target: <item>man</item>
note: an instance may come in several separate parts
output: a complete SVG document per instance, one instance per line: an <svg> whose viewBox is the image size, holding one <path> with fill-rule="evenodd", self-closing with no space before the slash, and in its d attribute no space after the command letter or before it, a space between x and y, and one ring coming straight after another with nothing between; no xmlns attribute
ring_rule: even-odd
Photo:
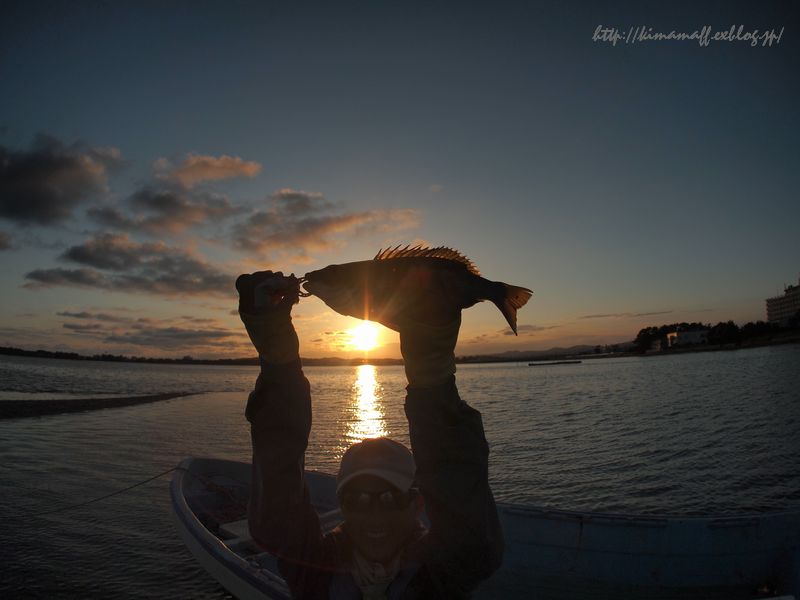
<svg viewBox="0 0 800 600"><path fill-rule="evenodd" d="M250 423L253 448L253 484L248 515L251 535L258 544L278 556L280 570L296 599L403 599L464 597L499 567L502 557L502 534L488 479L488 450L480 415L459 398L456 386L454 350L460 324L460 310L447 304L447 293L434 294L406 304L402 314L384 315L382 322L399 330L408 384L405 405L414 457L403 445L385 438L364 441L349 448L342 459L337 480L337 492L344 523L324 536L304 481L304 456L311 424L311 404L308 381L303 374L298 352L299 342L291 321L291 307L298 301L297 288L285 287L283 274L267 271L240 276L236 283L240 296L239 313L260 358L262 370L247 403L246 416ZM431 527L426 531L419 519L424 507Z"/></svg>

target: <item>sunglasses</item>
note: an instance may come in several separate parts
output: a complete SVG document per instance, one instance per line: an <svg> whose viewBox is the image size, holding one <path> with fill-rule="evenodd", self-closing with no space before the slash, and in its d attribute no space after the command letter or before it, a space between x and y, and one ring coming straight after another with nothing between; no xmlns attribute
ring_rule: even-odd
<svg viewBox="0 0 800 600"><path fill-rule="evenodd" d="M368 492L362 491L344 492L340 498L340 504L342 509L347 512L358 513L363 513L370 512L375 509L386 511L395 511L407 509L418 493L416 489L411 489L406 493L395 490L387 490L379 492Z"/></svg>

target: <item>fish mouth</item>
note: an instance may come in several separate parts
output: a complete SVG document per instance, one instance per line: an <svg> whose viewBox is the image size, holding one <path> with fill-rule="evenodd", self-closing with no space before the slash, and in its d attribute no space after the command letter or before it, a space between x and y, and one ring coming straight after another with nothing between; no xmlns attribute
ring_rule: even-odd
<svg viewBox="0 0 800 600"><path fill-rule="evenodd" d="M307 293L323 297L329 294L335 293L341 290L343 286L323 280L318 277L313 279L307 276L300 280L302 288Z"/></svg>
<svg viewBox="0 0 800 600"><path fill-rule="evenodd" d="M324 268L323 270L312 271L305 274L299 281L302 288L304 290L308 293L316 295L319 292L323 293L332 286L326 282L326 279L323 275Z"/></svg>
<svg viewBox="0 0 800 600"><path fill-rule="evenodd" d="M317 295L319 291L324 293L326 285L319 282L314 282L310 281L306 278L303 278L300 283L302 290L304 290L306 294L312 294Z"/></svg>
<svg viewBox="0 0 800 600"><path fill-rule="evenodd" d="M323 300L326 304L330 302L341 302L341 296L346 290L340 286L332 285L328 283L317 280L312 281L306 280L301 284L303 290L302 294L305 296L313 295Z"/></svg>
<svg viewBox="0 0 800 600"><path fill-rule="evenodd" d="M298 282L301 290L301 294L304 292L308 294L308 293L312 293L308 286L310 284L309 283L306 277L301 277Z"/></svg>

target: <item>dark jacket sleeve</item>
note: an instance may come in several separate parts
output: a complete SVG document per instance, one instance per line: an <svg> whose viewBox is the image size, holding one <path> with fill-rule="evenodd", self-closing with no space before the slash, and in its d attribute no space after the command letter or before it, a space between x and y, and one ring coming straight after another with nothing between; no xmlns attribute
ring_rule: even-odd
<svg viewBox="0 0 800 600"><path fill-rule="evenodd" d="M317 597L326 586L319 569L325 569L324 542L318 517L310 501L309 493L304 477L304 457L311 425L311 405L309 385L298 360L287 365L264 366L247 404L246 416L251 425L251 436L253 452L252 469L252 489L248 509L248 518L251 535L260 546L278 556L281 573L295 596L305 598Z"/></svg>
<svg viewBox="0 0 800 600"><path fill-rule="evenodd" d="M425 500L426 511L430 521L430 531L421 543L420 556L427 576L443 597L456 597L469 592L481 581L489 577L502 563L503 537L496 507L488 482L488 449L480 413L461 400L453 377L444 385L432 387L408 387L405 408L409 423L411 443L417 466L417 481Z"/></svg>

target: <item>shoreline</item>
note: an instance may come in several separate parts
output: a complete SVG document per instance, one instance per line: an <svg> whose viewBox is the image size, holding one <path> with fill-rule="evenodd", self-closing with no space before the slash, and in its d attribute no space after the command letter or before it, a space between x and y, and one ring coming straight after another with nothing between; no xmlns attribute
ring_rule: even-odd
<svg viewBox="0 0 800 600"><path fill-rule="evenodd" d="M517 363L582 359L589 360L636 357L645 358L670 355L742 350L773 346L800 344L800 332L791 331L783 334L749 340L743 343L731 343L716 345L697 345L670 348L665 350L641 352L629 350L597 354L590 352L570 352L570 349L553 349L549 351L513 351L496 355L456 355L455 364L478 364ZM18 348L0 347L0 356L11 356L40 359L73 360L80 362L108 362L119 363L164 364L183 366L259 366L259 358L217 359L179 359L109 356L84 356L73 353L53 352L41 350L23 350ZM302 367L349 367L365 365L380 366L400 366L404 364L401 358L301 358ZM0 419L4 418L0 413Z"/></svg>
<svg viewBox="0 0 800 600"><path fill-rule="evenodd" d="M201 392L171 392L144 396L135 396L116 398L58 399L60 400L10 400L0 401L0 420L19 418L41 417L56 414L60 414L98 410L109 408L118 408L156 402L181 397L195 395Z"/></svg>

